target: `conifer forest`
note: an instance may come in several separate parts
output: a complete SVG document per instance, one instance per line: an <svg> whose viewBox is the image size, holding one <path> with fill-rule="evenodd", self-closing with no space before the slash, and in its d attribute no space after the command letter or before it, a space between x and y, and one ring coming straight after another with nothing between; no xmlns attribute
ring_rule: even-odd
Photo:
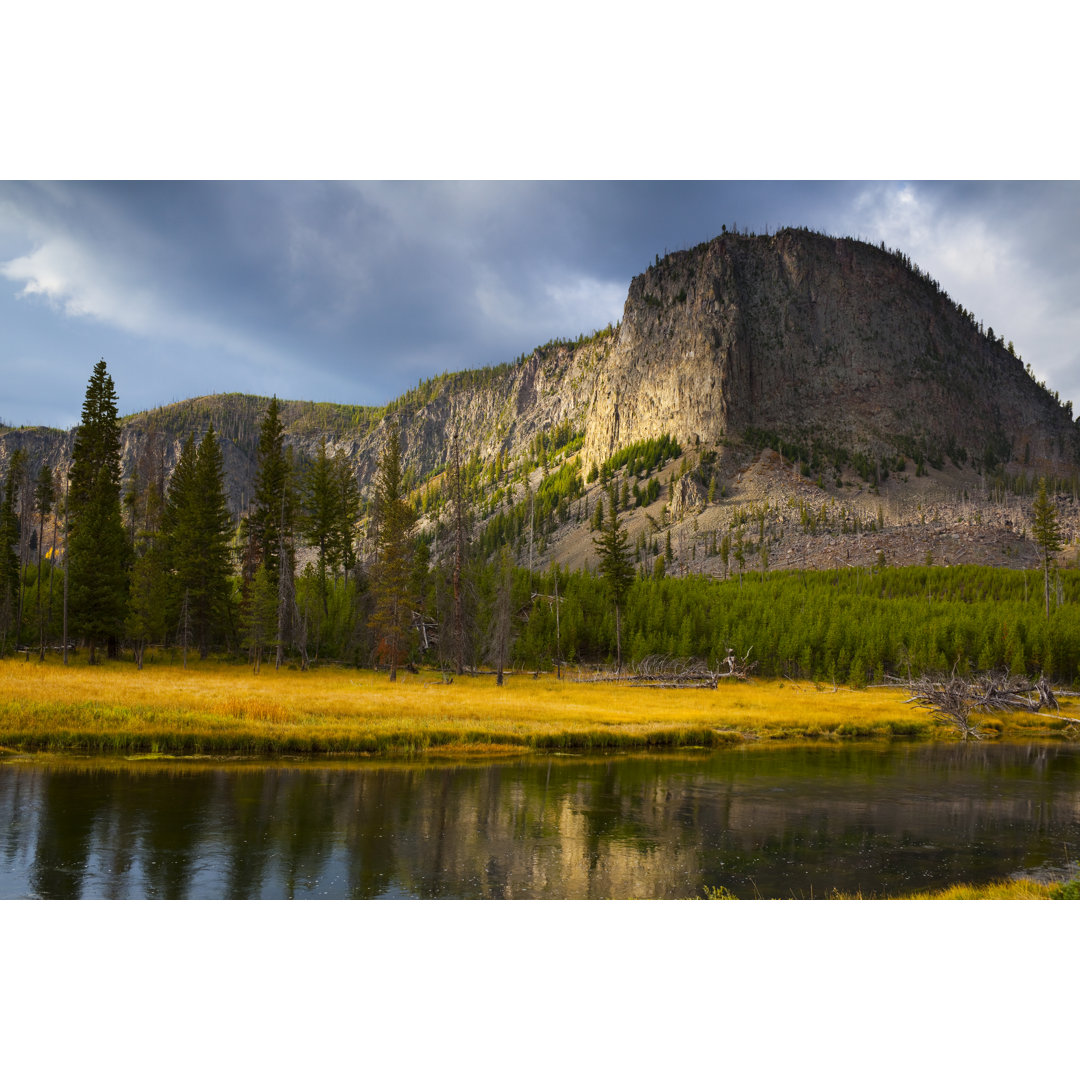
<svg viewBox="0 0 1080 1080"><path fill-rule="evenodd" d="M140 665L163 650L185 664L191 657L225 656L252 667L335 663L383 669L394 679L403 668L434 667L447 678L476 671L591 669L630 670L661 657L691 659L716 672L730 653L753 658L758 674L863 686L893 676L1006 669L1072 684L1080 677L1080 598L1075 573L1053 563L1064 539L1045 482L1023 497L1041 558L1037 569L1011 569L978 565L844 566L826 570L769 569L763 517L701 540L720 560L721 572L677 571L669 530L631 537L624 523L630 509L661 505L692 464L710 501L721 498L705 452L692 458L669 436L636 443L583 473L580 433L567 426L536 439L519 462L501 456L486 465L460 442L448 447L443 468L421 481L404 468L396 429L391 423L373 483L362 491L352 462L323 441L312 458L299 457L286 442L280 403L271 398L259 422L253 495L242 515L229 511L221 445L213 424L186 433L176 465L166 476L159 433L150 435L127 479L120 480L121 429L112 379L103 360L92 371L68 466L30 474L24 454L11 454L0 485L0 656L80 655L93 665L103 654ZM587 526L593 549L585 565L571 570L543 558L549 536L569 519ZM683 458L683 465L661 477L661 467Z"/></svg>

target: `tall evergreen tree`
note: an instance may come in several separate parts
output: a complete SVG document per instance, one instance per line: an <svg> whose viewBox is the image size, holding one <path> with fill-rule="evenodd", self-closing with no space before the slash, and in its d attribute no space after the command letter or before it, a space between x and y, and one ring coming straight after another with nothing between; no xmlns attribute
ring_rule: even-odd
<svg viewBox="0 0 1080 1080"><path fill-rule="evenodd" d="M169 566L172 573L172 612L178 619L182 610L186 632L204 660L213 642L221 637L229 623L229 589L231 524L226 503L223 458L212 424L197 447L192 434L185 443L170 483L165 518Z"/></svg>
<svg viewBox="0 0 1080 1080"><path fill-rule="evenodd" d="M347 584L354 567L356 559L356 527L359 514L359 492L354 465L343 452L336 459L336 481L338 489L337 508L338 512L337 539L344 579Z"/></svg>
<svg viewBox="0 0 1080 1080"><path fill-rule="evenodd" d="M318 549L317 581L324 615L328 614L328 572L343 562L345 539L342 527L342 512L343 487L339 479L337 459L327 453L327 443L325 437L321 443L315 460L308 470L301 494L302 526L305 540Z"/></svg>
<svg viewBox="0 0 1080 1080"><path fill-rule="evenodd" d="M94 368L87 390L72 456L70 480L68 529L70 616L73 629L88 639L90 664L96 662L96 644L105 638L113 649L123 631L127 608L130 550L121 519L120 429L114 384L103 359Z"/></svg>
<svg viewBox="0 0 1080 1080"><path fill-rule="evenodd" d="M247 521L248 530L252 538L256 565L266 565L271 580L278 581L282 556L287 546L287 539L292 530L294 511L290 462L284 448L284 429L276 396L271 399L261 425L257 453L257 463L254 494Z"/></svg>
<svg viewBox="0 0 1080 1080"><path fill-rule="evenodd" d="M139 528L136 534L134 560L131 577L128 631L134 644L137 667L142 670L146 644L153 640L163 641L168 630L169 589L172 579L168 572L168 547L163 530L163 508L159 485L149 482L142 491L138 511Z"/></svg>
<svg viewBox="0 0 1080 1080"><path fill-rule="evenodd" d="M254 673L259 674L264 650L274 643L278 614L278 602L276 584L270 577L267 569L264 565L258 567L245 594L241 614L241 626L244 644L248 647Z"/></svg>
<svg viewBox="0 0 1080 1080"><path fill-rule="evenodd" d="M618 498L614 484L609 489L609 515L603 524L600 538L594 538L594 546L599 559L598 571L606 581L612 593L616 619L616 672L621 671L621 609L623 601L634 579L633 563L625 528L618 524Z"/></svg>
<svg viewBox="0 0 1080 1080"><path fill-rule="evenodd" d="M496 669L496 685L503 686L505 668L508 662L514 638L513 613L513 565L505 546L500 553L496 578L494 602L492 608L489 630L487 657Z"/></svg>
<svg viewBox="0 0 1080 1080"><path fill-rule="evenodd" d="M295 556L293 533L295 522L295 497L293 487L293 465L291 455L285 452L284 429L276 396L271 399L260 428L254 496L247 521L248 543L244 569L245 588L249 589L256 567L265 566L269 581L276 583L278 619L276 665L280 668L286 645L289 641L294 608Z"/></svg>
<svg viewBox="0 0 1080 1080"><path fill-rule="evenodd" d="M373 515L374 562L370 573L375 606L368 623L375 636L376 661L388 663L391 681L396 681L397 667L407 656L412 618L410 589L413 566L413 533L415 525L415 513L407 501L401 464L399 437L397 427L391 427L387 444L381 457L376 481Z"/></svg>
<svg viewBox="0 0 1080 1080"><path fill-rule="evenodd" d="M1062 549L1062 538L1055 505L1047 493L1045 480L1040 478L1038 492L1033 504L1034 519L1033 526L1033 535L1042 555L1044 574L1045 612L1048 621L1050 616L1049 600L1050 596L1049 583L1049 566L1052 555Z"/></svg>

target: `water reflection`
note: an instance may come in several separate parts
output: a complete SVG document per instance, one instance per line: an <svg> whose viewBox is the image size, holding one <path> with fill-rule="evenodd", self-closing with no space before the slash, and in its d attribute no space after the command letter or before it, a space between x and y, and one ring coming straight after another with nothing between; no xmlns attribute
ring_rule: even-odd
<svg viewBox="0 0 1080 1080"><path fill-rule="evenodd" d="M312 898L316 897L661 898L700 896L705 885L723 885L741 896L821 896L832 890L894 893L1047 870L1080 851L1080 747L1064 744L966 746L949 744L741 749L710 754L531 758L487 764L412 765L397 763L286 766L71 761L46 765L13 761L0 766L0 897Z"/></svg>

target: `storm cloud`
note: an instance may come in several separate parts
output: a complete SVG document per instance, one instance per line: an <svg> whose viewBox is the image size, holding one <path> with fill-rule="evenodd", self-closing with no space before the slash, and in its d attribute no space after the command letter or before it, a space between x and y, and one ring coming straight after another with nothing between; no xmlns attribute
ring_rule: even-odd
<svg viewBox="0 0 1080 1080"><path fill-rule="evenodd" d="M903 249L959 302L1006 339L1064 399L1080 401L1080 186L1074 183L730 182L247 183L0 183L0 366L3 372L0 418L11 424L76 424L87 378L98 357L106 358L125 413L210 392L239 391L299 399L381 404L433 373L505 362L553 337L574 337L619 320L630 279L662 254L708 240L726 227L762 232L793 224Z"/></svg>

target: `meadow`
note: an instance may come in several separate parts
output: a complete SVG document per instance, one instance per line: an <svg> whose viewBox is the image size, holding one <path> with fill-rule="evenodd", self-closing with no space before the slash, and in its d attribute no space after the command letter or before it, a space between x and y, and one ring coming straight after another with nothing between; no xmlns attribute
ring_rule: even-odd
<svg viewBox="0 0 1080 1080"><path fill-rule="evenodd" d="M0 749L8 751L68 751L121 754L232 755L325 754L493 754L559 749L714 747L760 740L956 737L906 702L901 689L873 687L860 690L780 679L721 684L717 689L660 689L517 672L500 688L491 676L464 676L446 684L437 670L401 674L394 684L382 673L340 666L306 670L265 668L256 676L246 664L217 660L180 662L154 656L140 672L130 661L107 661L90 667L81 655L64 667L58 659L0 661ZM1061 733L1065 723L1047 715L1005 714L987 719L986 734L1037 738Z"/></svg>

